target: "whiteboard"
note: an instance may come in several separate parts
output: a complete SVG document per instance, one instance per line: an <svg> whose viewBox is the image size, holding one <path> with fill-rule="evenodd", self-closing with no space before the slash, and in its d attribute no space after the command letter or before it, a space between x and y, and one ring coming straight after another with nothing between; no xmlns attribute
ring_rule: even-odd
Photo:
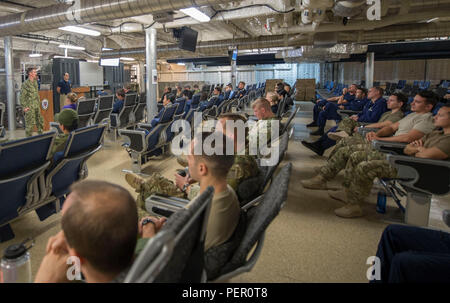
<svg viewBox="0 0 450 303"><path fill-rule="evenodd" d="M84 62L80 61L82 62L79 62L80 74L80 86L101 86L104 84L103 75L103 67L98 64L99 63Z"/></svg>

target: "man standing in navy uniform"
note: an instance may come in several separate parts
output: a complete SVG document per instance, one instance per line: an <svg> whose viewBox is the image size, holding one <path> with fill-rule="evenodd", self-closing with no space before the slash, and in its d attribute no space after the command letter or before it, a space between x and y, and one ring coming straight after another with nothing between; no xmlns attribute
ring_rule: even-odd
<svg viewBox="0 0 450 303"><path fill-rule="evenodd" d="M67 94L71 92L72 90L72 86L69 80L69 73L65 73L63 79L59 81L57 87L57 91L60 95L60 111L64 107L67 96Z"/></svg>

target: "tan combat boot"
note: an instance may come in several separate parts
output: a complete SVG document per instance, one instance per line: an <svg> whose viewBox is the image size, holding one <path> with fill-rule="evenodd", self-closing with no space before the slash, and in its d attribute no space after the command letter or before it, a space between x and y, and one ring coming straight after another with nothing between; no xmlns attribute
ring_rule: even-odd
<svg viewBox="0 0 450 303"><path fill-rule="evenodd" d="M334 211L337 216L344 218L353 218L360 217L364 215L363 211L360 205L356 204L348 204L343 207L339 208Z"/></svg>
<svg viewBox="0 0 450 303"><path fill-rule="evenodd" d="M326 186L327 181L320 174L308 180L306 180L300 181L304 188L311 189L327 189L327 184Z"/></svg>
<svg viewBox="0 0 450 303"><path fill-rule="evenodd" d="M347 203L347 194L346 194L345 190L340 190L336 191L328 190L328 195L332 198L339 201Z"/></svg>
<svg viewBox="0 0 450 303"><path fill-rule="evenodd" d="M125 179L129 185L133 188L137 190L139 190L141 186L145 181L145 179L138 175L134 173L126 173L125 175Z"/></svg>

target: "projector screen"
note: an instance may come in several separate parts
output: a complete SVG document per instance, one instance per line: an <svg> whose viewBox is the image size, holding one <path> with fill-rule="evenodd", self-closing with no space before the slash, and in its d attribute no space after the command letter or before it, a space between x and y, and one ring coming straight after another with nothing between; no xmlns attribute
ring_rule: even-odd
<svg viewBox="0 0 450 303"><path fill-rule="evenodd" d="M115 66L115 67L119 66L120 60L119 58L112 58L104 59L106 58L101 58L100 61L100 66Z"/></svg>

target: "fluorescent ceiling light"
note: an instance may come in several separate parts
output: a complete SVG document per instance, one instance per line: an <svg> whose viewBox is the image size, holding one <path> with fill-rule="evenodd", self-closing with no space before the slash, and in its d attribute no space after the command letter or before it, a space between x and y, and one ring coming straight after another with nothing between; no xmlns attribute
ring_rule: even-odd
<svg viewBox="0 0 450 303"><path fill-rule="evenodd" d="M68 55L68 57L57 55L52 58L63 58L70 59L74 59L74 57L69 57Z"/></svg>
<svg viewBox="0 0 450 303"><path fill-rule="evenodd" d="M87 62L93 63L97 63L100 61L98 60L87 60Z"/></svg>
<svg viewBox="0 0 450 303"><path fill-rule="evenodd" d="M40 57L43 55L40 53L33 53L28 55L30 56L28 57L33 57L31 58L36 57Z"/></svg>
<svg viewBox="0 0 450 303"><path fill-rule="evenodd" d="M60 44L59 46L60 48L64 48L78 50L85 50L85 48L83 47L77 46L66 44Z"/></svg>
<svg viewBox="0 0 450 303"><path fill-rule="evenodd" d="M178 62L177 65L180 65L184 66L185 64L186 63Z"/></svg>
<svg viewBox="0 0 450 303"><path fill-rule="evenodd" d="M135 61L135 59L134 58L124 57L120 57L120 60L127 61Z"/></svg>
<svg viewBox="0 0 450 303"><path fill-rule="evenodd" d="M112 48L102 47L102 49L100 50L105 51L109 51L114 50Z"/></svg>
<svg viewBox="0 0 450 303"><path fill-rule="evenodd" d="M76 33L81 34L93 36L100 36L101 33L98 31L80 27L78 26L64 26L66 27L61 27L58 29L62 30Z"/></svg>
<svg viewBox="0 0 450 303"><path fill-rule="evenodd" d="M439 17L435 17L437 18L433 18L426 21L426 23L430 23L439 19Z"/></svg>
<svg viewBox="0 0 450 303"><path fill-rule="evenodd" d="M201 22L206 22L210 21L210 17L205 14L196 8L194 7L190 7L192 8L180 9L180 11L189 16Z"/></svg>

